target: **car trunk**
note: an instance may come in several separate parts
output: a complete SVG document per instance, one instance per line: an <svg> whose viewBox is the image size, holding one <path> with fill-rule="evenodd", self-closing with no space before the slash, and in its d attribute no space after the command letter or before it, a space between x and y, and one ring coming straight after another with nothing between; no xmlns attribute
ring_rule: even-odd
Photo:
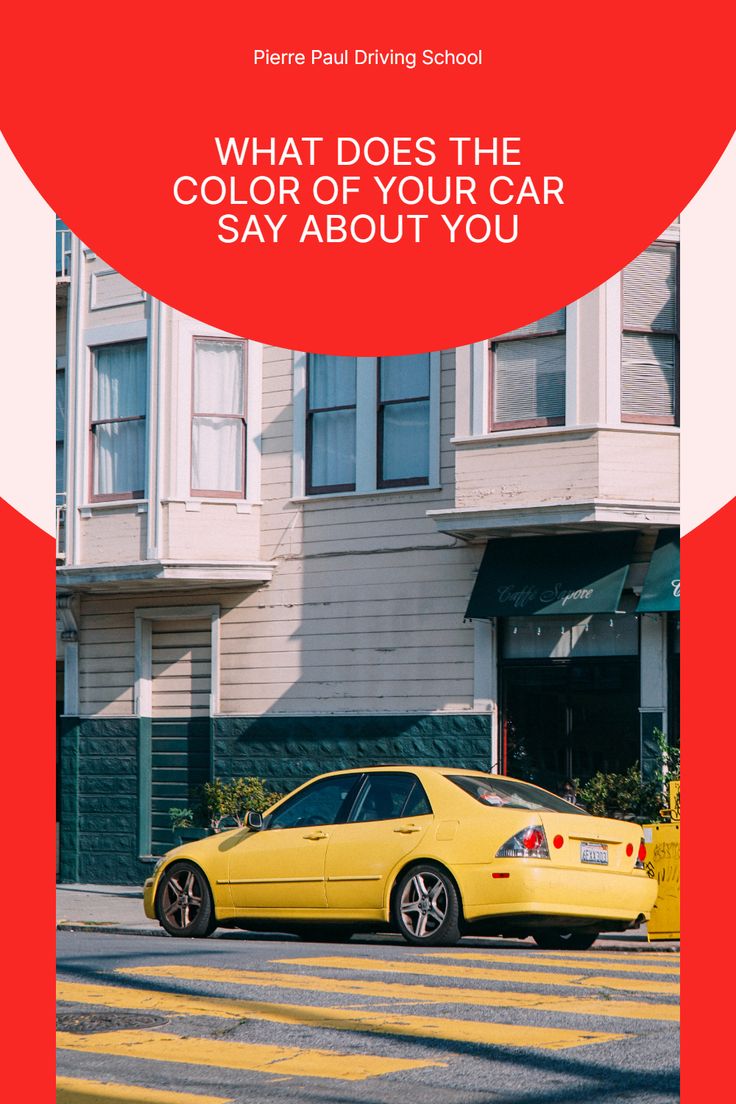
<svg viewBox="0 0 736 1104"><path fill-rule="evenodd" d="M631 871L636 863L642 832L640 824L604 818L544 811L537 814L546 834L550 860L557 865L573 868L601 869L605 871ZM627 855L626 848L631 844L631 854Z"/></svg>

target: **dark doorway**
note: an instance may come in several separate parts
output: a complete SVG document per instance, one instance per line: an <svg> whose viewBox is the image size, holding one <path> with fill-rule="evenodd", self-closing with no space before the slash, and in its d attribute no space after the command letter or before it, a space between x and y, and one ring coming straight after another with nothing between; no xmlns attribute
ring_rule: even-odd
<svg viewBox="0 0 736 1104"><path fill-rule="evenodd" d="M502 666L502 768L505 773L534 782L557 793L567 778L588 779L598 771L623 771L639 760L639 663L635 657L607 657L598 659L525 662L511 661Z"/></svg>

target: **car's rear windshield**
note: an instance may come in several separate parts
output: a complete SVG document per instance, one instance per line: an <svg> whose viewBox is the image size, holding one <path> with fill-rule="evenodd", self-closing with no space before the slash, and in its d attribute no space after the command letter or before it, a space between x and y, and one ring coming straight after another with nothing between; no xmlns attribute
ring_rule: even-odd
<svg viewBox="0 0 736 1104"><path fill-rule="evenodd" d="M540 811L549 811L588 815L584 810L562 798L558 797L531 784L490 775L466 775L459 774L446 776L453 782L483 805L491 807L508 807Z"/></svg>

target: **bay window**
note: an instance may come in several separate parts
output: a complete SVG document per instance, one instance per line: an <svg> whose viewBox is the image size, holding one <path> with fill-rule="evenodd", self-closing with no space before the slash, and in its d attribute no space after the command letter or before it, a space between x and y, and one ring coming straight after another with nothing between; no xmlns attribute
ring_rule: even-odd
<svg viewBox="0 0 736 1104"><path fill-rule="evenodd" d="M191 445L191 493L196 496L244 498L246 485L246 371L245 342L236 339L194 338Z"/></svg>
<svg viewBox="0 0 736 1104"><path fill-rule="evenodd" d="M622 280L623 322L621 370L621 421L661 424L677 424L678 409L678 246L670 242L659 242L651 246L624 269Z"/></svg>
<svg viewBox="0 0 736 1104"><path fill-rule="evenodd" d="M145 485L147 359L147 344L145 339L99 346L92 350L92 395L90 433L91 439L91 496L94 501L143 497Z"/></svg>
<svg viewBox="0 0 736 1104"><path fill-rule="evenodd" d="M490 421L492 430L501 430L559 425L565 423L566 353L566 311L564 308L534 322L494 338L491 343Z"/></svg>

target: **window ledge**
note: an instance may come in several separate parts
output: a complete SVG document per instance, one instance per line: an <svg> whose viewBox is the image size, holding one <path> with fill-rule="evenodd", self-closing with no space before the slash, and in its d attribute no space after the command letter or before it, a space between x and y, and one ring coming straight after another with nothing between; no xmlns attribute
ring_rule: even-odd
<svg viewBox="0 0 736 1104"><path fill-rule="evenodd" d="M393 495L424 494L428 492L436 493L442 490L441 484L415 486L382 488L370 490L331 492L320 494L297 496L292 496L290 501L297 504L325 501L361 498L363 499L379 496Z"/></svg>
<svg viewBox="0 0 736 1104"><path fill-rule="evenodd" d="M80 516L83 518L90 518L94 514L111 510L120 511L126 509L140 514L148 512L148 500L144 499L122 499L120 500L115 500L86 503L79 507Z"/></svg>
<svg viewBox="0 0 736 1104"><path fill-rule="evenodd" d="M260 505L260 503L233 498L215 497L204 497L180 498L169 498L162 501L162 505L184 505L186 512L200 512L203 504L235 507L237 514L250 514L254 505Z"/></svg>
<svg viewBox="0 0 736 1104"><path fill-rule="evenodd" d="M450 443L456 445L467 445L536 437L552 437L579 434L590 434L603 431L641 433L680 436L680 426L625 422L616 424L606 423L598 423L545 427L538 427L490 432L452 437Z"/></svg>

